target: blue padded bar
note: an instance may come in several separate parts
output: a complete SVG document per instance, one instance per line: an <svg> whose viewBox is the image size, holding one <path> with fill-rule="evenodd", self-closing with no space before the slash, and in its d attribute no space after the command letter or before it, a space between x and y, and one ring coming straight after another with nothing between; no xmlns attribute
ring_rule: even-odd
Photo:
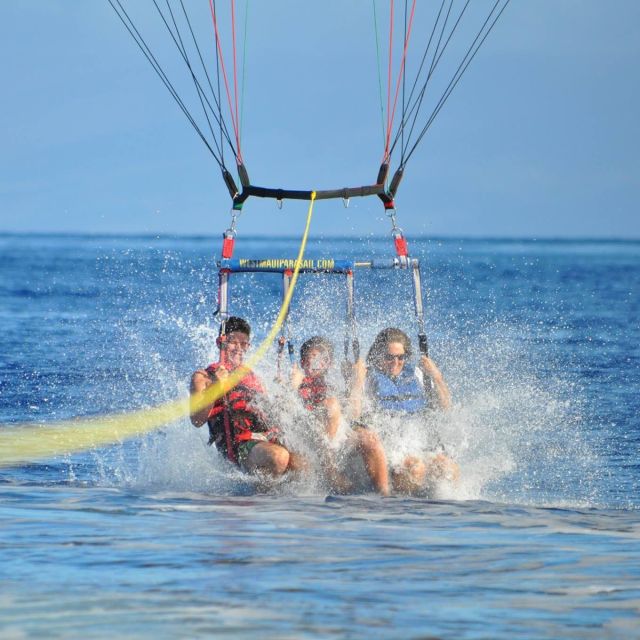
<svg viewBox="0 0 640 640"><path fill-rule="evenodd" d="M224 259L220 260L219 265L220 269L227 269L232 272L268 272L281 273L287 270L294 270L296 259L284 258L250 259L246 258L235 258L233 259ZM312 259L303 259L300 271L310 273L345 273L354 269L354 261L350 260L337 260L330 258L316 258Z"/></svg>
<svg viewBox="0 0 640 640"><path fill-rule="evenodd" d="M360 268L385 269L404 268L397 258L393 258L366 260L355 260L324 258L303 259L300 271L308 273L345 273ZM242 272L265 272L282 273L287 270L293 270L295 266L295 259L291 258L233 258L219 260L219 268L235 273ZM411 259L411 264L418 263L417 259Z"/></svg>

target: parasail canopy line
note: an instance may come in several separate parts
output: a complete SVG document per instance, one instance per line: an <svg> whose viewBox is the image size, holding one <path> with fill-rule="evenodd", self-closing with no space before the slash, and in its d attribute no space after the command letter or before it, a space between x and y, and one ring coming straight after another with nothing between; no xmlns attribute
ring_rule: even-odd
<svg viewBox="0 0 640 640"><path fill-rule="evenodd" d="M386 77L386 113L383 103L376 5L374 0L373 4L383 136L383 168L374 184L316 191L317 199L342 198L346 203L351 197L378 196L386 209L391 209L407 164L446 102L509 4L510 0L491 0L489 7L472 11L472 0L442 0L434 8L434 19L424 38L417 32L418 13L429 8L415 0L407 0L403 3L388 0L388 20L389 24ZM186 67L196 92L198 107L203 115L203 123L198 123L185 98L179 94L133 18L133 10L139 6L131 0L106 0L220 167L222 178L237 211L249 197L274 198L280 207L284 199L310 200L310 190L267 187L251 184L241 150L241 92L238 81L237 13L235 0L229 0L229 25L222 28L222 12L215 0L207 0L211 20L196 22L188 13L196 10L182 0L151 0L163 27ZM439 98L427 109L428 89L446 57L455 59L454 45L464 53L452 69L453 74ZM195 28L208 23L212 36L214 57L198 44ZM399 21L395 19L396 5L404 4L404 37L394 44L395 31ZM415 73L410 64L416 42L427 42ZM245 30L242 60L242 94L246 64L247 4L244 17ZM232 152L239 180L235 179L225 161L225 148ZM392 159L400 152L388 188L386 184ZM223 56L223 40L229 43L230 63ZM465 41L467 31L474 38L468 46ZM481 23L479 28L472 23L477 17Z"/></svg>
<svg viewBox="0 0 640 640"><path fill-rule="evenodd" d="M446 51L452 44L454 35L459 29L471 0L466 0L457 15L453 10L454 0L450 0L445 11L446 0L443 0L435 20L433 29L428 41L406 103L403 107L402 117L389 150L389 158L397 145L401 146L400 168L404 167L421 142L437 116L509 4L511 0L495 0L485 19L477 30L475 37L467 48L458 65L419 133L414 135L420 114L424 105L428 86ZM431 45L437 32L439 32L435 42L435 47L430 54ZM426 78L422 81L423 73L427 67ZM421 89L415 93L421 82ZM430 58L430 64L425 64ZM454 23L449 27L450 22Z"/></svg>
<svg viewBox="0 0 640 640"><path fill-rule="evenodd" d="M213 99L218 109L214 109L196 75L195 70L190 62L183 39L180 34L174 15L168 3L170 18L164 13L154 0L154 5L164 25L187 67L196 88L200 103L205 112L211 133L211 140L209 140L171 81L132 18L125 8L121 0L106 0L110 5L131 37L171 95L174 100L220 167L224 169L223 139L233 149L233 145L222 117L219 98L213 89L193 31L186 10L184 13L208 81ZM215 136L207 113L207 108L220 127L220 139ZM175 33L171 26L170 22L175 25Z"/></svg>
<svg viewBox="0 0 640 640"><path fill-rule="evenodd" d="M231 118L236 140L236 150L235 155L237 164L242 164L242 157L240 147L240 127L238 111L237 61L235 30L235 4L234 0L231 1L231 23L232 39L233 61L233 76L234 96L232 100L222 49L221 41L219 33L215 3L213 0L209 0L210 11L214 30L217 56L223 76Z"/></svg>

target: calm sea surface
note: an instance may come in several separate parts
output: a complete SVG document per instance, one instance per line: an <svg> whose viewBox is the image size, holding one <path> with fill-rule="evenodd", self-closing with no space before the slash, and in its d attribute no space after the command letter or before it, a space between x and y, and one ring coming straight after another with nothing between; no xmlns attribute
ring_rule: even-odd
<svg viewBox="0 0 640 640"><path fill-rule="evenodd" d="M462 468L462 479L458 487L441 487L428 498L329 495L319 479L306 479L265 489L221 461L185 417L134 440L0 469L0 638L186 637L362 638L640 638L640 242L594 242L465 240L411 241L412 254L421 259L429 347L452 389L455 407L436 426ZM132 411L186 396L191 371L214 360L217 238L169 238L0 235L0 429L13 431L19 447L21 425ZM396 324L416 336L410 277L406 272L360 270L356 274L356 313L363 350L380 328ZM340 354L344 332L345 283L340 275L301 277L289 319L295 345L314 334L330 335ZM278 312L282 286L278 275L240 275L232 277L231 310L251 320L254 347L266 336ZM393 250L389 238L360 241L326 239L309 243L308 257L383 257ZM237 257L295 257L297 240L238 239ZM256 369L270 385L276 367L273 349ZM303 427L284 421L291 438L305 447ZM399 438L398 448L414 446Z"/></svg>

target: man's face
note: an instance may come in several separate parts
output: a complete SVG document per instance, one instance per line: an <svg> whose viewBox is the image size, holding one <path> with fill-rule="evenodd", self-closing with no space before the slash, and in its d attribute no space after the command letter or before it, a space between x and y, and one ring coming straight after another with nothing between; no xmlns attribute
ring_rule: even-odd
<svg viewBox="0 0 640 640"><path fill-rule="evenodd" d="M224 343L223 343L226 355L226 359L231 368L235 368L239 366L243 363L244 355L250 345L249 337L247 334L237 331L226 334Z"/></svg>
<svg viewBox="0 0 640 640"><path fill-rule="evenodd" d="M315 377L322 375L328 370L331 362L329 354L324 349L312 348L305 355L301 362L302 367L306 376Z"/></svg>

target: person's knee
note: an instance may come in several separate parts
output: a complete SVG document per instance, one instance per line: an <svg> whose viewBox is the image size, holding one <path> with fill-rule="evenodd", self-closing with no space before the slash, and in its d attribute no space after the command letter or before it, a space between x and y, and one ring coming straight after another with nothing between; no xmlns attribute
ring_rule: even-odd
<svg viewBox="0 0 640 640"><path fill-rule="evenodd" d="M310 471L310 464L308 459L304 456L300 454L295 453L288 451L288 459L287 468L289 471L303 473Z"/></svg>
<svg viewBox="0 0 640 640"><path fill-rule="evenodd" d="M279 475L283 474L288 468L290 457L288 450L281 446L277 445L272 445L268 452L270 465L274 474Z"/></svg>
<svg viewBox="0 0 640 640"><path fill-rule="evenodd" d="M410 479L414 483L419 484L423 482L426 476L427 466L423 460L414 456L410 456L405 459L403 466Z"/></svg>
<svg viewBox="0 0 640 640"><path fill-rule="evenodd" d="M369 454L381 451L381 443L376 433L369 430L361 429L358 432L358 445L362 452Z"/></svg>
<svg viewBox="0 0 640 640"><path fill-rule="evenodd" d="M440 454L431 461L428 469L429 475L436 479L443 479L455 482L459 480L460 473L458 464L455 461L444 454Z"/></svg>
<svg viewBox="0 0 640 640"><path fill-rule="evenodd" d="M279 445L273 444L261 444L255 447L251 452L248 461L250 470L266 471L274 475L281 475L286 471L289 464L290 455L287 449Z"/></svg>

